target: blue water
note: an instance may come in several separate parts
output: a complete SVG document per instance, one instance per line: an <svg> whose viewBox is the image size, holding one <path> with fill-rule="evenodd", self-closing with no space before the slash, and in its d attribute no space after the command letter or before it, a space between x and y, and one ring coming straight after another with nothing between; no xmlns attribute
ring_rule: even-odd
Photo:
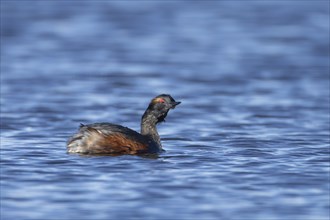
<svg viewBox="0 0 330 220"><path fill-rule="evenodd" d="M1 1L1 220L7 220L128 219L199 219L322 220L329 219L329 108L329 1L291 1L282 1ZM167 121L158 126L165 152L156 157L124 156L83 156L66 154L66 139L77 130L79 123L113 122L139 130L140 119L151 98L162 93L169 93L182 104L168 114Z"/></svg>

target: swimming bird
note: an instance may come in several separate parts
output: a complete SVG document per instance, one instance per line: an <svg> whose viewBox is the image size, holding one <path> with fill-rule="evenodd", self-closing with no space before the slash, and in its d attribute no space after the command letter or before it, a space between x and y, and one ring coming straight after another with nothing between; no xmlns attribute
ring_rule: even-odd
<svg viewBox="0 0 330 220"><path fill-rule="evenodd" d="M109 123L98 123L83 125L82 123L77 133L70 137L67 143L67 153L93 154L112 154L116 155L121 154L138 154L159 153L163 151L159 134L158 133L156 125L161 122L164 121L170 109L174 109L180 102L175 101L169 94L161 94L152 99L148 107L144 113L141 120L141 134L129 128L120 125Z"/></svg>

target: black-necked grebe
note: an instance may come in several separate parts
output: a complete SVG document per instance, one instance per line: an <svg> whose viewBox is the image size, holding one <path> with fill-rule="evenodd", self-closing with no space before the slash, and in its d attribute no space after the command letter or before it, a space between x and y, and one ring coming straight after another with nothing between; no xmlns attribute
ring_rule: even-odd
<svg viewBox="0 0 330 220"><path fill-rule="evenodd" d="M79 131L70 138L67 143L67 151L70 153L93 154L135 154L154 153L158 153L162 151L162 148L159 135L157 131L156 124L163 121L167 115L168 111L175 108L175 106L182 102L177 102L169 95L163 94L152 99L148 107L142 117L141 124L141 134L133 130L123 126L109 123L97 123L86 125L81 125Z"/></svg>

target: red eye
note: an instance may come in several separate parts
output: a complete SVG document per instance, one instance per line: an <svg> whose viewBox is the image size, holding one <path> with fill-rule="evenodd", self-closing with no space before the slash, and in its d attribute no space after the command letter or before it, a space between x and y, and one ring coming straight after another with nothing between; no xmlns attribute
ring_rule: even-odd
<svg viewBox="0 0 330 220"><path fill-rule="evenodd" d="M161 103L165 103L165 100L163 98L159 98L159 102Z"/></svg>

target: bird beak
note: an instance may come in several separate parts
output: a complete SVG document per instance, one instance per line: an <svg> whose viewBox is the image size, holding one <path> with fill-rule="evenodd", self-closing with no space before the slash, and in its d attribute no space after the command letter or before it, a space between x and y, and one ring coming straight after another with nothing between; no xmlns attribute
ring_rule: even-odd
<svg viewBox="0 0 330 220"><path fill-rule="evenodd" d="M171 108L173 109L182 102L173 102L171 103L172 107Z"/></svg>

